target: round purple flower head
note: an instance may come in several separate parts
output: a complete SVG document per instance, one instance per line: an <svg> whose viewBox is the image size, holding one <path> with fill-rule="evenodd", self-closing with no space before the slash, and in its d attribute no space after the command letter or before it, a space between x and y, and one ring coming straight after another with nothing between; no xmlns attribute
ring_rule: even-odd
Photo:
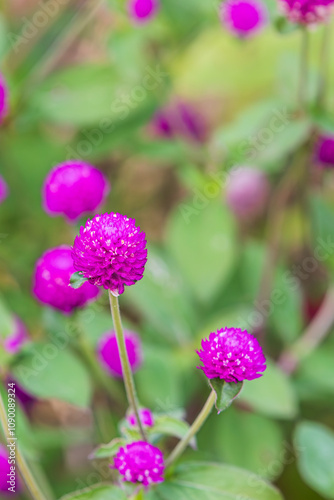
<svg viewBox="0 0 334 500"><path fill-rule="evenodd" d="M154 17L157 13L159 9L160 5L159 0L130 0L128 4L128 8L129 14L133 20L140 23L148 21Z"/></svg>
<svg viewBox="0 0 334 500"><path fill-rule="evenodd" d="M239 37L248 37L258 32L266 25L268 17L266 6L259 0L228 0L222 3L221 8L221 20L225 27L233 34Z"/></svg>
<svg viewBox="0 0 334 500"><path fill-rule="evenodd" d="M231 171L228 184L226 190L226 200L227 204L231 210L236 216L244 219L256 217L262 212L266 204L269 194L269 183L266 176L262 171L249 167L240 167Z"/></svg>
<svg viewBox="0 0 334 500"><path fill-rule="evenodd" d="M291 22L305 25L319 23L327 21L330 16L333 6L334 0L280 0L280 5L283 12Z"/></svg>
<svg viewBox="0 0 334 500"><path fill-rule="evenodd" d="M315 153L317 162L322 166L326 168L334 168L334 136L324 135L319 138L317 145Z"/></svg>
<svg viewBox="0 0 334 500"><path fill-rule="evenodd" d="M132 285L142 279L147 258L147 254L145 234L135 224L135 220L118 213L107 213L102 215L97 215L92 219L87 221L84 227L80 227L80 235L75 238L72 254L75 269L92 284L100 286L110 290L115 296L124 293L124 287Z"/></svg>
<svg viewBox="0 0 334 500"><path fill-rule="evenodd" d="M6 446L0 444L0 492L3 494L8 494L8 497L15 495L8 490L9 486L10 486L8 482L10 480L9 475L11 471L10 466L8 462L9 456ZM17 472L16 472L14 481L15 485L14 484L15 493L19 493L21 489L20 485L17 478Z"/></svg>
<svg viewBox="0 0 334 500"><path fill-rule="evenodd" d="M139 410L139 415L142 425L148 427L153 427L154 425L154 418L152 413L149 409L145 408L143 408ZM136 427L137 425L137 420L135 414L129 414L127 417L127 421L131 427Z"/></svg>
<svg viewBox="0 0 334 500"><path fill-rule="evenodd" d="M0 72L0 124L8 113L8 91L6 83L4 78L2 74Z"/></svg>
<svg viewBox="0 0 334 500"><path fill-rule="evenodd" d="M4 341L4 347L6 351L10 354L17 354L21 349L25 343L29 340L29 336L25 326L23 322L19 318L15 316L14 319L14 330L12 334L7 337Z"/></svg>
<svg viewBox="0 0 334 500"><path fill-rule="evenodd" d="M33 292L39 301L65 313L70 313L76 308L81 307L96 297L99 293L99 289L86 282L80 288L75 289L70 286L70 277L75 272L71 255L71 247L64 245L46 251L37 262L34 277Z"/></svg>
<svg viewBox="0 0 334 500"><path fill-rule="evenodd" d="M103 174L96 168L81 161L76 160L72 160L56 166L50 171L45 180L43 188L43 205L46 212L52 216L63 215L70 221L75 221L83 214L95 211L101 204L109 192L110 186Z"/></svg>
<svg viewBox="0 0 334 500"><path fill-rule="evenodd" d="M134 483L141 483L146 487L155 483L160 483L164 481L163 477L164 469L164 460L162 452L157 448L146 442L142 441L137 441L120 448L114 459L114 468L118 470L121 475L124 476L123 480Z"/></svg>
<svg viewBox="0 0 334 500"><path fill-rule="evenodd" d="M0 203L3 202L6 198L8 194L8 187L6 183L2 177L0 175Z"/></svg>
<svg viewBox="0 0 334 500"><path fill-rule="evenodd" d="M201 344L202 349L197 352L203 365L199 367L209 379L219 378L229 383L255 379L261 377L266 368L266 361L260 345L255 337L238 328L222 328L210 334L209 339L203 339Z"/></svg>
<svg viewBox="0 0 334 500"><path fill-rule="evenodd" d="M99 341L97 351L99 360L101 364L107 372L116 377L122 377L122 369L115 331L110 331L105 333ZM142 348L139 336L134 332L128 330L124 330L125 343L130 365L133 372L134 372L139 368L142 363Z"/></svg>

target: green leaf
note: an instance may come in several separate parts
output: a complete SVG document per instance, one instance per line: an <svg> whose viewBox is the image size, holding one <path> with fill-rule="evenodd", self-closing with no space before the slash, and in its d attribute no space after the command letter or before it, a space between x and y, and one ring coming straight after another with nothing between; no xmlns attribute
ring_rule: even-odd
<svg viewBox="0 0 334 500"><path fill-rule="evenodd" d="M297 405L296 396L288 377L271 361L267 359L267 368L262 377L246 383L239 399L249 404L255 410L265 415L278 418L287 419L294 418L297 413Z"/></svg>
<svg viewBox="0 0 334 500"><path fill-rule="evenodd" d="M155 491L151 491L147 496L147 500L242 500L284 500L278 490L253 473L237 468L230 466L211 463L185 463L176 468L174 474L163 483L157 487Z"/></svg>
<svg viewBox="0 0 334 500"><path fill-rule="evenodd" d="M107 458L115 456L117 454L120 447L125 446L126 442L126 440L119 438L114 438L110 443L106 444L102 444L97 447L93 451L89 456L90 459L96 459Z"/></svg>
<svg viewBox="0 0 334 500"><path fill-rule="evenodd" d="M299 471L305 481L308 485L319 493L327 498L334 499L334 433L323 425L311 422L302 422L297 427L295 434L295 443L297 455Z"/></svg>
<svg viewBox="0 0 334 500"><path fill-rule="evenodd" d="M151 436L156 434L161 435L166 435L176 437L181 439L185 436L189 429L189 424L183 420L172 416L166 415L162 415L158 416L155 416L155 422L153 427L147 429L148 434ZM194 438L191 443L191 446L195 448L196 446L196 441Z"/></svg>
<svg viewBox="0 0 334 500"><path fill-rule="evenodd" d="M228 383L218 378L214 378L209 380L209 384L216 393L216 400L215 404L218 414L225 410L230 406L235 398L239 395L241 391L243 386L243 382L233 383Z"/></svg>
<svg viewBox="0 0 334 500"><path fill-rule="evenodd" d="M210 201L202 192L196 192L193 197L181 204L178 210L171 219L167 233L167 244L180 269L196 297L202 301L209 301L228 279L233 269L236 257L236 243L235 238L236 234L234 221L230 213L222 205L219 201Z"/></svg>
<svg viewBox="0 0 334 500"><path fill-rule="evenodd" d="M0 338L4 339L14 332L15 325L14 324L14 319L1 299L0 300Z"/></svg>
<svg viewBox="0 0 334 500"><path fill-rule="evenodd" d="M116 486L99 484L92 487L69 494L62 497L61 500L126 500L126 495L124 491Z"/></svg>
<svg viewBox="0 0 334 500"><path fill-rule="evenodd" d="M90 403L92 392L91 382L85 368L77 357L67 350L62 350L55 344L51 342L47 344L34 344L13 368L13 374L16 381L29 393L40 398L55 398L82 407L87 407Z"/></svg>
<svg viewBox="0 0 334 500"><path fill-rule="evenodd" d="M76 272L72 274L70 278L70 284L72 288L77 289L81 287L87 280L88 282L87 278L83 277L80 273L81 272Z"/></svg>

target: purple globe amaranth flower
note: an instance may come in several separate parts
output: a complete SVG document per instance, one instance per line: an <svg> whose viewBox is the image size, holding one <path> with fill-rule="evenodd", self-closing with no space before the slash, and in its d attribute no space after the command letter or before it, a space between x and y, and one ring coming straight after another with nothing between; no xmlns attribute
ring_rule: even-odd
<svg viewBox="0 0 334 500"><path fill-rule="evenodd" d="M8 90L7 85L5 81L4 77L0 72L0 124L6 116L8 112L9 105L8 104Z"/></svg>
<svg viewBox="0 0 334 500"><path fill-rule="evenodd" d="M280 6L282 11L291 22L305 25L310 24L323 23L328 21L333 8L334 0L280 0Z"/></svg>
<svg viewBox="0 0 334 500"><path fill-rule="evenodd" d="M197 352L203 365L199 367L209 379L218 378L223 380L229 383L255 379L261 377L266 368L266 360L261 347L255 337L238 328L222 328L210 334L209 339L203 339L201 344L202 349Z"/></svg>
<svg viewBox="0 0 334 500"><path fill-rule="evenodd" d="M321 135L317 143L315 152L316 160L321 166L329 168L334 168L334 136L328 135Z"/></svg>
<svg viewBox="0 0 334 500"><path fill-rule="evenodd" d="M76 308L84 306L86 303L96 298L100 290L87 282L83 284L80 288L75 289L70 286L70 277L75 272L71 255L71 247L64 245L61 246L47 250L40 258L36 264L34 277L33 292L39 301L65 313L70 313Z"/></svg>
<svg viewBox="0 0 334 500"><path fill-rule="evenodd" d="M63 215L70 221L75 221L83 214L95 211L102 203L110 190L110 185L106 178L98 169L79 160L72 160L56 166L50 171L45 180L43 188L43 205L46 212L52 216Z"/></svg>
<svg viewBox="0 0 334 500"><path fill-rule="evenodd" d="M205 141L207 136L207 129L203 119L195 109L193 106L188 103L176 101L156 112L150 124L150 128L154 135L169 139L176 137L182 137L191 141L201 143Z"/></svg>
<svg viewBox="0 0 334 500"><path fill-rule="evenodd" d="M154 425L154 418L152 413L149 409L145 408L141 408L139 411L139 417L141 422L144 427L153 427ZM132 413L127 416L127 420L128 424L132 427L136 427L137 425L137 421L136 417L134 413Z"/></svg>
<svg viewBox="0 0 334 500"><path fill-rule="evenodd" d="M146 22L152 19L157 13L160 7L160 4L158 0L130 0L128 3L128 10L129 14L134 21L141 23Z"/></svg>
<svg viewBox="0 0 334 500"><path fill-rule="evenodd" d="M233 34L241 38L248 37L257 33L267 24L268 18L267 8L264 3L259 0L227 0L221 4L221 20L224 26Z"/></svg>
<svg viewBox="0 0 334 500"><path fill-rule="evenodd" d="M7 198L8 194L8 188L7 184L4 179L0 176L0 203L1 203Z"/></svg>
<svg viewBox="0 0 334 500"><path fill-rule="evenodd" d="M145 233L137 227L134 220L118 213L97 215L92 219L87 221L84 227L80 227L80 235L75 238L72 254L75 269L92 284L100 286L110 290L115 295L123 294L125 286L130 286L142 279L147 258L146 239Z"/></svg>
<svg viewBox="0 0 334 500"><path fill-rule="evenodd" d="M29 335L23 322L19 318L15 316L14 319L14 331L7 337L5 339L3 344L6 351L10 354L17 354L21 350L23 346L29 339Z"/></svg>
<svg viewBox="0 0 334 500"><path fill-rule="evenodd" d="M135 483L141 483L146 487L152 484L164 482L163 474L164 472L164 458L162 452L156 447L144 441L137 441L120 448L114 459L114 464L113 468L117 469L122 476L124 481Z"/></svg>
<svg viewBox="0 0 334 500"><path fill-rule="evenodd" d="M101 364L108 373L116 377L122 377L122 367L118 348L116 335L114 331L109 331L102 336L98 344L97 351L98 357ZM124 333L125 343L130 365L133 372L134 372L139 368L142 363L142 348L139 336L134 332L125 329Z"/></svg>
<svg viewBox="0 0 334 500"><path fill-rule="evenodd" d="M269 196L270 186L267 177L262 171L249 167L240 167L230 171L229 182L226 189L226 201L228 206L235 215L243 219L253 218L261 214L265 206Z"/></svg>
<svg viewBox="0 0 334 500"><path fill-rule="evenodd" d="M18 473L17 470L17 464L15 468L15 473L12 475L13 479L13 484L11 484L7 481L11 481L10 477L12 464L8 462L15 458L15 453L13 457L10 456L11 453L10 448L6 448L6 446L0 444L0 490L1 494L5 494L9 497L14 495L20 492L21 488L20 484L17 478ZM8 490L11 486L14 490Z"/></svg>

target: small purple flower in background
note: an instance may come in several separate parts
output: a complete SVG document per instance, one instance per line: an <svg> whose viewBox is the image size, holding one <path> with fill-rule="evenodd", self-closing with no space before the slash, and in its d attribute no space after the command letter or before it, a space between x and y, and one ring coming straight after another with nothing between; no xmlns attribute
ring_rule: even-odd
<svg viewBox="0 0 334 500"><path fill-rule="evenodd" d="M280 0L280 6L283 12L291 22L301 24L311 24L327 22L333 8L334 0Z"/></svg>
<svg viewBox="0 0 334 500"><path fill-rule="evenodd" d="M17 493L19 493L21 489L20 485L17 478L17 467L16 465L15 480L15 484L14 488L15 490L15 494L8 490L9 486L9 475L11 471L11 466L8 462L9 455L6 446L0 444L0 492L9 496L7 497L13 496Z"/></svg>
<svg viewBox="0 0 334 500"><path fill-rule="evenodd" d="M0 176L0 203L1 203L7 198L8 194L8 188L7 184L4 179Z"/></svg>
<svg viewBox="0 0 334 500"><path fill-rule="evenodd" d="M6 83L4 78L2 74L0 72L0 124L8 113L8 91Z"/></svg>
<svg viewBox="0 0 334 500"><path fill-rule="evenodd" d="M130 0L128 3L128 8L129 14L134 21L141 23L146 22L152 19L157 13L159 9L160 5L159 0Z"/></svg>
<svg viewBox="0 0 334 500"><path fill-rule="evenodd" d="M218 378L223 380L229 383L255 379L261 377L266 368L266 361L261 347L255 337L238 328L222 328L210 334L209 339L203 339L201 345L202 349L197 352L203 365L199 367L209 379Z"/></svg>
<svg viewBox="0 0 334 500"><path fill-rule="evenodd" d="M267 10L265 4L259 0L227 0L221 4L221 20L225 27L233 34L241 38L248 37L257 33L267 24L268 16Z"/></svg>
<svg viewBox="0 0 334 500"><path fill-rule="evenodd" d="M164 481L163 475L164 471L164 458L162 453L159 449L144 441L137 441L139 442L134 442L124 447L121 447L114 459L114 468L118 470L121 475L124 476L123 480L134 483L142 483L145 487L155 483L160 483Z"/></svg>
<svg viewBox="0 0 334 500"><path fill-rule="evenodd" d="M115 296L124 293L124 287L132 285L142 279L147 258L146 235L136 225L134 220L118 213L97 215L92 219L87 221L84 227L80 227L80 235L75 238L72 254L75 269L92 284L100 286L110 290Z"/></svg>
<svg viewBox="0 0 334 500"><path fill-rule="evenodd" d="M193 142L197 142L201 143L205 141L207 134L207 128L202 117L193 106L188 103L177 101L157 111L151 122L150 127L154 135L168 139L171 139L175 137L182 137Z"/></svg>
<svg viewBox="0 0 334 500"><path fill-rule="evenodd" d="M334 168L334 136L326 135L322 135L324 136L319 137L318 144L317 142L315 154L317 162L322 166L326 168Z"/></svg>
<svg viewBox="0 0 334 500"><path fill-rule="evenodd" d="M36 264L34 277L33 292L39 301L65 313L71 313L75 308L82 307L88 302L97 297L99 289L88 283L84 283L80 288L75 289L70 286L70 277L75 272L71 255L71 247L64 245L48 250L40 257Z"/></svg>
<svg viewBox="0 0 334 500"><path fill-rule="evenodd" d="M105 333L101 338L98 344L97 352L100 363L109 374L116 377L122 377L122 368L117 343L116 335L114 331L110 331ZM133 372L134 372L139 368L142 363L142 350L140 338L136 333L125 329L124 333L125 343L130 365Z"/></svg>
<svg viewBox="0 0 334 500"><path fill-rule="evenodd" d="M269 196L270 186L267 177L262 171L249 167L239 167L230 171L229 182L226 189L226 200L227 204L233 213L238 217L245 219L256 217L263 211Z"/></svg>
<svg viewBox="0 0 334 500"><path fill-rule="evenodd" d="M141 423L142 421L143 426L149 427L153 427L154 425L154 418L152 413L149 409L145 408L143 408L139 410L139 415ZM137 425L137 420L135 414L129 414L127 417L127 421L131 427L136 427Z"/></svg>
<svg viewBox="0 0 334 500"><path fill-rule="evenodd" d="M70 221L75 221L82 215L96 210L103 202L110 190L109 183L103 174L96 168L81 161L76 160L72 160L56 166L50 171L45 180L43 188L43 205L46 212L52 216L63 215Z"/></svg>
<svg viewBox="0 0 334 500"><path fill-rule="evenodd" d="M10 354L16 354L20 351L23 346L29 339L29 335L23 322L19 318L15 316L14 319L14 332L10 335L4 340L4 347L6 351Z"/></svg>

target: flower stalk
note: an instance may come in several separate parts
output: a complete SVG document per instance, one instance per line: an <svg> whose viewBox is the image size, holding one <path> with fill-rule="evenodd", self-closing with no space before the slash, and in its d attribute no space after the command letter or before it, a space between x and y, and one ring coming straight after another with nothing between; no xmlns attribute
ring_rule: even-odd
<svg viewBox="0 0 334 500"><path fill-rule="evenodd" d="M298 89L298 94L299 108L301 113L304 113L307 99L308 77L308 66L309 44L309 33L307 27L304 27L301 31L302 40L301 41L300 67Z"/></svg>

